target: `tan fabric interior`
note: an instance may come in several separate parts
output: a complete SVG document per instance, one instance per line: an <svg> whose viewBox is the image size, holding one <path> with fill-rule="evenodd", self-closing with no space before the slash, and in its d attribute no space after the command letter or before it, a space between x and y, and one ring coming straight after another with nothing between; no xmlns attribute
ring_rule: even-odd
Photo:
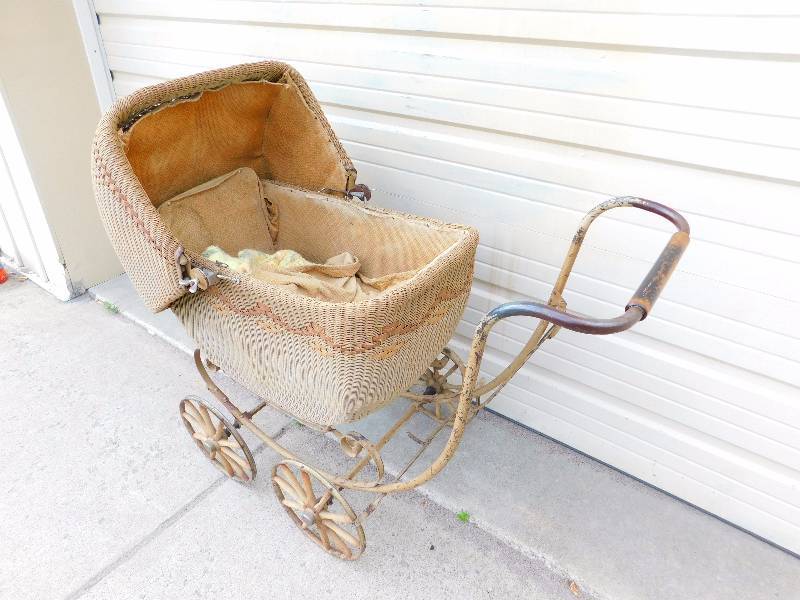
<svg viewBox="0 0 800 600"><path fill-rule="evenodd" d="M283 78L286 84L272 106L265 130L264 154L266 162L266 172L261 177L288 183L308 189L317 190L325 188L345 189L347 175L323 128L308 108L298 88L287 74Z"/></svg>
<svg viewBox="0 0 800 600"><path fill-rule="evenodd" d="M296 84L286 72L275 82L238 82L151 109L119 135L132 168L167 227L185 248L199 255L213 245L234 257L243 249L269 253L279 250L293 250L312 263L323 264L333 257L348 253L359 263L357 286L365 287L366 293L379 292L407 279L461 238L461 232L422 221L417 222L365 210L353 202L303 190L343 189L348 175L329 133L307 104Z"/></svg>
<svg viewBox="0 0 800 600"><path fill-rule="evenodd" d="M242 167L191 189L162 203L158 210L165 224L186 249L199 254L212 245L218 246L228 253L235 254L240 250L251 249L266 252L273 252L273 237L277 236L277 208L265 201L260 180L254 171L247 167Z"/></svg>
<svg viewBox="0 0 800 600"><path fill-rule="evenodd" d="M385 278L394 274L402 274L397 280L407 279L407 272L420 269L462 237L461 231L441 228L421 221L415 222L365 210L351 202L302 191L268 181L262 181L265 196L277 206L279 216L277 248L296 250L312 262L323 262L329 257L348 251L360 260L362 276L368 278ZM377 285L385 286L385 280Z"/></svg>
<svg viewBox="0 0 800 600"><path fill-rule="evenodd" d="M278 82L256 82L234 83L217 90L209 90L192 99L180 101L155 110L137 120L128 131L120 134L130 164L152 202L157 207L169 198L240 167L250 167L262 178L274 179L300 187L316 190L324 188L343 189L348 178L339 156L324 127L306 105L296 85L286 73Z"/></svg>
<svg viewBox="0 0 800 600"><path fill-rule="evenodd" d="M360 281L376 290L384 290L408 278L459 239L459 232L420 222L409 221L366 210L351 202L260 179L251 168L242 167L180 194L162 203L158 210L165 224L185 248L200 255L213 245L234 257L241 251L253 250L270 253L280 250L292 250L311 263L322 266L332 258L345 254L358 263L358 269L342 274L351 277L357 272ZM330 276L339 276L317 267L312 269Z"/></svg>

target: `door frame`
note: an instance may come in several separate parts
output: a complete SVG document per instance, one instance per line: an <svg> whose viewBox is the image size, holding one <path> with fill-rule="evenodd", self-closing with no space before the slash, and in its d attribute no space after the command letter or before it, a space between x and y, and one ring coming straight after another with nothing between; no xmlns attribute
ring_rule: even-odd
<svg viewBox="0 0 800 600"><path fill-rule="evenodd" d="M3 260L61 300L68 300L74 296L68 274L57 244L46 218L35 183L8 106L5 92L0 81L0 168L6 171L12 193L0 206L0 215L10 235L15 256L3 255ZM17 249L22 246L26 247L33 264L25 264Z"/></svg>

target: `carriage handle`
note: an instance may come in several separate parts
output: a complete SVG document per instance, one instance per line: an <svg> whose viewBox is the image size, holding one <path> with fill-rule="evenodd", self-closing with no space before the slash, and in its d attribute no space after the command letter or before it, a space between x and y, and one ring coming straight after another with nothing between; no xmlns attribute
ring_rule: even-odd
<svg viewBox="0 0 800 600"><path fill-rule="evenodd" d="M586 214L572 240L547 304L533 301L514 301L497 306L486 314L477 328L472 346L462 389L469 388L469 395L480 397L498 385L504 385L525 363L546 337L552 337L557 331L546 333L547 324L582 333L598 335L608 335L626 330L647 317L675 269L689 242L690 228L685 218L675 210L662 204L636 197L625 196L610 199L598 205ZM656 214L671 222L678 231L674 233L635 292L626 305L623 314L612 318L597 318L580 315L566 310L562 295L580 249L591 225L598 216L609 210L621 207L632 207ZM540 323L516 358L498 375L488 383L481 385L476 390L477 371L490 330L499 321L512 316L527 316L540 319ZM477 354L478 364L470 371L470 364Z"/></svg>
<svg viewBox="0 0 800 600"><path fill-rule="evenodd" d="M663 290L688 245L690 231L688 223L680 213L660 203L633 197L619 197L603 202L586 215L573 239L548 304L528 301L516 301L503 304L495 308L486 315L486 319L499 320L512 316L528 316L541 319L563 328L583 333L601 335L616 333L630 328L637 322L646 318ZM605 319L582 316L553 306L554 299L561 296L581 245L592 222L605 211L619 207L634 207L656 214L670 221L677 229L625 307L625 312L620 316Z"/></svg>

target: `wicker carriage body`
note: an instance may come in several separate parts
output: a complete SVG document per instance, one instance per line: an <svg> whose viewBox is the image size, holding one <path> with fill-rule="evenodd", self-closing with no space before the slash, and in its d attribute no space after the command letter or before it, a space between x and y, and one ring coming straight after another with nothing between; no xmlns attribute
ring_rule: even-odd
<svg viewBox="0 0 800 600"><path fill-rule="evenodd" d="M301 75L283 63L264 62L213 71L145 88L115 103L98 126L93 151L93 173L98 209L113 245L136 290L153 312L171 308L208 358L253 393L308 424L322 428L358 419L387 403L414 382L451 337L463 311L471 282L477 235L474 229L365 206L332 191L352 189L356 172ZM199 293L189 293L181 282L183 274L175 258L182 244L160 218L157 207L173 195L240 167L249 167L281 193L276 242L320 260L336 251L353 251L372 276L411 270L414 274L375 296L356 302L332 302L298 294L286 287L231 272L186 249L191 264L213 270L228 278Z"/></svg>
<svg viewBox="0 0 800 600"><path fill-rule="evenodd" d="M238 429L244 428L283 459L272 468L271 481L277 500L303 534L332 556L351 560L359 557L366 546L363 524L388 494L414 489L438 474L454 455L471 420L492 401L532 355L562 329L602 336L629 329L648 315L689 243L689 225L679 213L661 204L630 196L608 199L586 214L571 242L547 302L520 300L494 307L478 322L466 360L447 345L463 312L471 284L478 237L475 229L363 205L354 199L356 171L301 75L283 63L263 62L212 71L145 88L115 102L98 126L93 149L93 176L98 209L110 239L137 292L151 311L173 310L195 342L194 363L215 403L190 395L179 401L180 418L197 449L227 476L242 482L252 481L258 472L254 457ZM625 206L653 213L672 223L677 229L620 315L612 318L589 317L568 311L563 293L588 229L600 214ZM253 417L268 404L336 437L349 464L345 472L328 472L292 451L257 425ZM487 381L478 378L489 334L500 321L522 316L536 322L527 341L507 366ZM416 451L388 482L381 450L418 415L432 423L424 438L408 432ZM393 400L402 395L408 406L380 439L371 440L356 431L340 431L335 425L357 420ZM289 280L276 278L280 266L257 271L240 268L248 255L267 261L296 252L317 274L288 270ZM223 391L212 376L212 363L264 400L244 411ZM450 437L429 464L416 472L409 471L443 431ZM369 493L376 497L357 515L343 493ZM425 389L408 389L419 380ZM335 292L320 284L341 286Z"/></svg>

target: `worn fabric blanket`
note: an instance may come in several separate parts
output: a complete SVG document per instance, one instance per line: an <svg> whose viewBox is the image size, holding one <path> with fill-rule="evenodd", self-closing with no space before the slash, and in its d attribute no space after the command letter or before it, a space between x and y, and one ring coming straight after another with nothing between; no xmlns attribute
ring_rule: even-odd
<svg viewBox="0 0 800 600"><path fill-rule="evenodd" d="M296 292L332 302L356 302L376 295L392 286L413 276L415 271L392 274L376 278L369 278L360 273L361 264L359 260L347 251L330 258L324 263L316 263L309 261L296 251L285 249L270 253L252 249L240 250L236 256L232 256L217 246L211 245L203 252L203 256L213 261L224 264L234 271L247 274L260 280L273 284L290 286Z"/></svg>

